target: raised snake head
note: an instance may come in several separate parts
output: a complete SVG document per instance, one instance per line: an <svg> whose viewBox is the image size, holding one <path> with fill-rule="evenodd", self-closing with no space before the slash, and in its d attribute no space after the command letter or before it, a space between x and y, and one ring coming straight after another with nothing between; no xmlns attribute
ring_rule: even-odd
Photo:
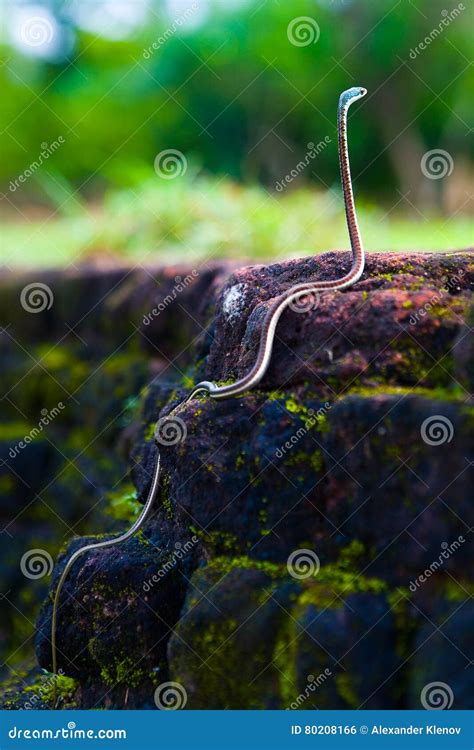
<svg viewBox="0 0 474 750"><path fill-rule="evenodd" d="M347 107L355 101L365 96L367 92L365 88L357 86L344 91L340 96L339 103L339 108Z"/></svg>

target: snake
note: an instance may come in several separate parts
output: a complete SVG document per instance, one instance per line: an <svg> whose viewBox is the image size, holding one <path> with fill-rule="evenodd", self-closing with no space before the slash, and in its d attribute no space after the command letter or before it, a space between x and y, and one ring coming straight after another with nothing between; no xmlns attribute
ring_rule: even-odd
<svg viewBox="0 0 474 750"><path fill-rule="evenodd" d="M278 322L287 307L305 297L329 290L333 291L346 289L356 283L364 273L365 255L358 224L352 185L347 136L347 116L349 108L353 103L366 95L367 89L357 86L345 90L340 95L337 114L338 155L346 219L352 254L352 265L345 275L335 280L310 280L294 285L273 299L266 312L261 327L259 347L255 363L246 375L230 384L221 385L205 380L196 384L189 393L164 419L171 420L176 409L203 392L217 400L238 396L255 387L261 380L266 372L271 359L275 335ZM68 575L73 565L80 557L88 552L121 544L135 535L142 527L151 514L158 492L160 472L160 434L163 424L163 418L156 423L154 435L156 448L153 471L149 490L142 511L128 531L111 539L85 545L74 552L68 559L59 578L53 600L51 629L52 673L57 675L57 623L61 594ZM56 689L53 696L56 704Z"/></svg>

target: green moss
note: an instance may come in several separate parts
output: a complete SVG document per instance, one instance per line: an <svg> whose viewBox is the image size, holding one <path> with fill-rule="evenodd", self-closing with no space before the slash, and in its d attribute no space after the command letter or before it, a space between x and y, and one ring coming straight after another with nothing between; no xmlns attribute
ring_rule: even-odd
<svg viewBox="0 0 474 750"><path fill-rule="evenodd" d="M269 401L284 400L285 398L285 392L280 390L274 390L267 392L262 391L258 390L260 391L254 391L262 395Z"/></svg>
<svg viewBox="0 0 474 750"><path fill-rule="evenodd" d="M33 427L25 422L15 421L17 422L7 422L0 425L0 441L10 442L22 440L25 436L29 434Z"/></svg>
<svg viewBox="0 0 474 750"><path fill-rule="evenodd" d="M171 499L168 494L165 494L162 501L163 509L164 507L168 520L172 520L174 516L174 510L173 505Z"/></svg>
<svg viewBox="0 0 474 750"><path fill-rule="evenodd" d="M298 601L300 606L313 605L319 608L341 609L344 605L344 597L357 593L372 593L376 594L383 593L387 590L387 584L380 579L363 577L356 572L345 571L335 564L323 566L316 577L303 580L304 590Z"/></svg>
<svg viewBox="0 0 474 750"><path fill-rule="evenodd" d="M235 618L231 617L219 622L210 622L193 637L193 649L200 657L204 664L200 671L202 676L200 682L201 691L200 699L203 703L210 701L212 697L215 703L215 696L222 696L223 691L232 708L240 707L259 709L264 709L264 699L258 679L252 683L247 679L242 679L243 665L240 660L240 656L235 644L239 623ZM264 644L255 644L252 655L253 666L261 664L262 670L266 666L263 658L259 655L259 651L264 651ZM178 671L177 679L185 684L186 678L180 676Z"/></svg>
<svg viewBox="0 0 474 750"><path fill-rule="evenodd" d="M296 623L292 618L288 618L280 630L275 640L273 656L273 662L277 671L279 686L279 691L283 707L290 706L298 694L297 686L298 682L297 677L297 661L298 639L299 631L297 630Z"/></svg>
<svg viewBox="0 0 474 750"><path fill-rule="evenodd" d="M351 569L353 570L358 568L366 552L365 545L360 541L356 539L353 539L350 544L340 550L337 563L343 570Z"/></svg>
<svg viewBox="0 0 474 750"><path fill-rule="evenodd" d="M183 375L182 382L183 388L191 390L194 386L195 382L193 378L187 375Z"/></svg>
<svg viewBox="0 0 474 750"><path fill-rule="evenodd" d="M417 396L429 399L437 399L463 403L465 400L465 392L461 386L455 384L443 386L430 387L418 386L414 387L398 386L393 386L381 383L379 388L363 386L356 386L350 389L340 400L346 398L348 394L361 396L369 398L374 398L374 396L385 396L396 395Z"/></svg>
<svg viewBox="0 0 474 750"><path fill-rule="evenodd" d="M284 461L286 466L304 469L310 466L317 474L324 468L324 458L321 450L317 449L309 453L302 451L297 451L293 450L284 456ZM304 481L304 476L302 475L298 478Z"/></svg>
<svg viewBox="0 0 474 750"><path fill-rule="evenodd" d="M106 497L108 504L105 512L114 519L120 521L125 521L132 524L136 519L143 507L137 500L136 495L136 491L131 484L117 492L111 492L107 493Z"/></svg>
<svg viewBox="0 0 474 750"><path fill-rule="evenodd" d="M147 425L144 432L144 438L145 442L149 442L153 440L154 438L156 422L154 420L153 422Z"/></svg>
<svg viewBox="0 0 474 750"><path fill-rule="evenodd" d="M79 687L78 681L70 677L63 675L44 674L38 676L37 680L32 684L25 687L22 692L36 697L33 701L29 696L28 701L34 707L41 702L53 708L55 705L59 708L64 709L73 709L78 707L76 695ZM56 698L56 704L53 703Z"/></svg>
<svg viewBox="0 0 474 750"><path fill-rule="evenodd" d="M302 414L300 413L306 414L308 410L307 407L301 404L297 403L293 397L291 397L285 400L285 408L291 413L298 414Z"/></svg>
<svg viewBox="0 0 474 750"><path fill-rule="evenodd" d="M241 467L245 466L246 460L246 456L245 452L242 452L237 455L235 464L235 468L238 469L243 468Z"/></svg>
<svg viewBox="0 0 474 750"><path fill-rule="evenodd" d="M452 578L448 578L445 582L443 588L443 592L447 600L451 602L460 602L474 597L474 582L466 580L455 580Z"/></svg>
<svg viewBox="0 0 474 750"><path fill-rule="evenodd" d="M124 656L121 658L111 658L107 663L103 665L100 672L100 677L106 686L113 687L119 684L125 684L130 687L138 687L149 676L148 672L138 667L135 660L128 656Z"/></svg>
<svg viewBox="0 0 474 750"><path fill-rule="evenodd" d="M330 431L330 426L326 414L316 414L316 430L322 434L326 433Z"/></svg>
<svg viewBox="0 0 474 750"><path fill-rule="evenodd" d="M353 677L347 672L343 672L335 675L335 680L339 696L346 702L348 709L357 709L361 702L355 689Z"/></svg>
<svg viewBox="0 0 474 750"><path fill-rule="evenodd" d="M233 570L238 569L253 569L261 571L273 578L281 576L286 569L286 566L263 561L258 561L245 556L234 557L236 558L221 557L217 557L208 562L207 568L210 570L217 570L223 573L228 573Z"/></svg>
<svg viewBox="0 0 474 750"><path fill-rule="evenodd" d="M69 347L63 345L54 347L53 348L49 342L39 345L36 349L36 357L44 368L51 370L56 370L65 368L71 365L72 363L73 356Z"/></svg>
<svg viewBox="0 0 474 750"><path fill-rule="evenodd" d="M227 552L235 552L237 545L237 536L231 533L222 531L208 531L190 525L190 532L199 538L204 545L213 551L217 555Z"/></svg>
<svg viewBox="0 0 474 750"><path fill-rule="evenodd" d="M259 608L258 597L238 607L235 612L233 606L229 614L215 613L216 619L208 619L195 629L193 621L190 625L191 631L181 630L181 636L185 642L192 643L192 650L196 658L190 653L182 664L173 664L172 678L185 685L193 679L197 703L196 708L204 708L217 702L230 709L263 709L268 698L268 689L275 690L276 676L271 664L271 652L269 640L264 638L257 642L252 642L247 658L243 658L242 649L247 649L245 633L245 619ZM277 631L279 623L275 621L274 626ZM194 606L191 600L188 605Z"/></svg>
<svg viewBox="0 0 474 750"><path fill-rule="evenodd" d="M135 538L139 543L141 547L153 548L157 548L156 547L150 540L150 539L145 536L145 531L142 527L135 535Z"/></svg>
<svg viewBox="0 0 474 750"><path fill-rule="evenodd" d="M327 606L333 602L336 607L342 606L343 602L335 594L341 596L362 592L382 593L387 591L387 583L380 579L362 576L353 568L348 570L360 556L363 551L363 546L355 541L341 552L341 560L336 563L322 566L316 576L299 581L303 591L299 597L298 601L300 605L312 604L318 606ZM224 575L236 569L252 569L264 572L273 580L289 576L286 564L279 564L266 561L256 560L246 556L238 556L233 558L220 556L209 561L206 567L211 571L217 570Z"/></svg>
<svg viewBox="0 0 474 750"><path fill-rule="evenodd" d="M10 494L13 490L15 486L15 481L14 477L10 474L0 475L0 495L6 495Z"/></svg>

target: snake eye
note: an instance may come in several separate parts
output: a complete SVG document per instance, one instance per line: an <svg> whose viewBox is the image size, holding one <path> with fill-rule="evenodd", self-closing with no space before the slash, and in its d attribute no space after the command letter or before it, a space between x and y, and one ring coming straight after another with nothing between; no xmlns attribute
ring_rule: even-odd
<svg viewBox="0 0 474 750"><path fill-rule="evenodd" d="M359 91L360 95L361 96L365 96L367 92L367 89L360 87Z"/></svg>

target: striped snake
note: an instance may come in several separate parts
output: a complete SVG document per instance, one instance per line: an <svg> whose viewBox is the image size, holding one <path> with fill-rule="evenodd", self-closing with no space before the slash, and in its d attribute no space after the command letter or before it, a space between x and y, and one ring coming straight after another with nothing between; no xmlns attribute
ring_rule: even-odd
<svg viewBox="0 0 474 750"><path fill-rule="evenodd" d="M366 95L366 88L354 87L343 92L339 99L337 124L339 161L347 224L352 252L352 267L341 279L324 281L310 281L297 284L276 297L268 309L263 321L257 358L251 370L242 378L231 384L219 386L209 381L203 381L194 386L190 393L181 404L190 400L200 393L206 393L213 399L223 399L242 394L258 384L267 370L271 358L276 328L281 315L288 306L303 297L327 290L342 290L356 283L363 273L365 260L356 214L351 178L347 138L347 112L352 103ZM57 620L60 597L65 581L72 566L78 558L87 552L120 544L133 536L143 525L151 513L157 493L160 469L160 457L158 448L159 434L163 420L159 420L155 429L156 457L151 486L141 514L128 531L117 537L104 541L86 545L75 551L67 561L58 582L54 597L51 630L52 662L52 672L57 675L57 644L56 640ZM165 419L170 419L173 411Z"/></svg>

